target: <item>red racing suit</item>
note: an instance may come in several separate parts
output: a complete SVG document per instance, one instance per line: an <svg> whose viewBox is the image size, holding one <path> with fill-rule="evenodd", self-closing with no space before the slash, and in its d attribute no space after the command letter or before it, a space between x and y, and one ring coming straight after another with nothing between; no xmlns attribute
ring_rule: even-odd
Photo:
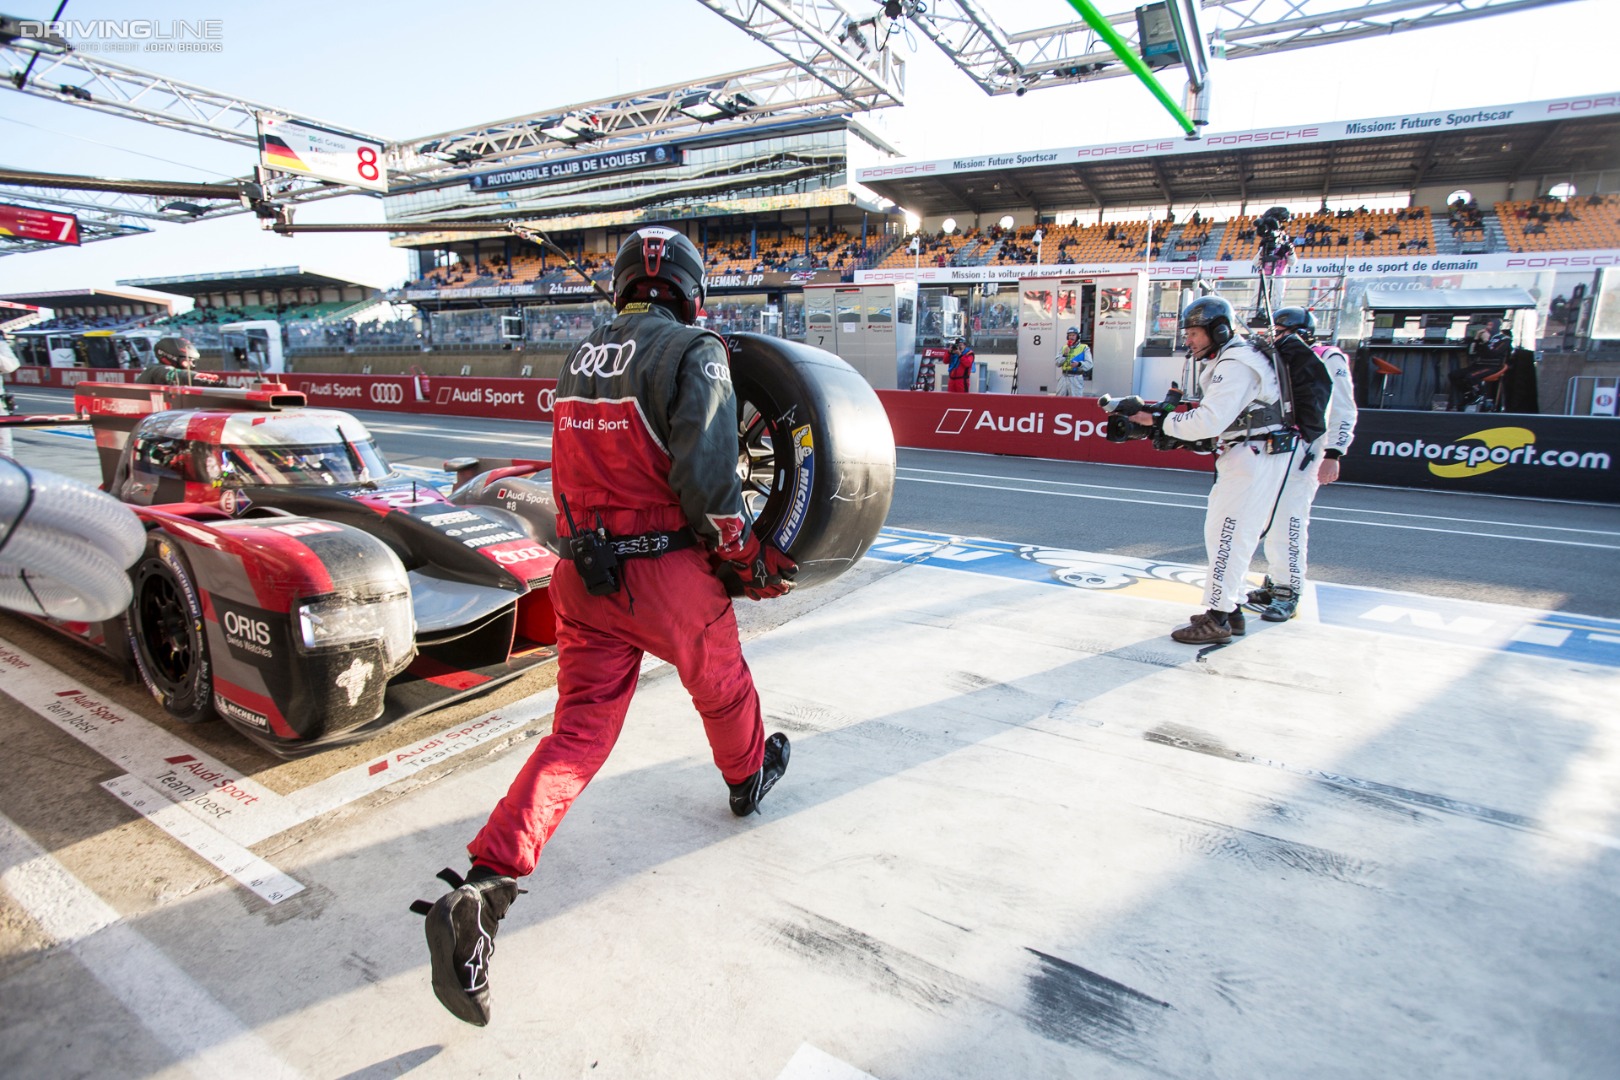
<svg viewBox="0 0 1620 1080"><path fill-rule="evenodd" d="M976 356L972 349L964 349L961 353L953 354L950 358L948 373L948 392L966 393L970 391L970 381Z"/></svg>
<svg viewBox="0 0 1620 1080"><path fill-rule="evenodd" d="M727 784L743 782L763 765L764 735L758 695L741 651L731 600L713 571L709 553L739 554L747 527L737 470L737 409L724 342L713 333L684 325L663 307L631 303L612 323L595 331L572 354L559 375L554 413L552 480L556 496L581 531L600 526L615 538L691 527L701 543L653 557L621 560L619 592L590 596L571 559L558 562L549 590L558 621L558 700L551 733L542 739L468 850L475 862L512 877L527 876L567 810L606 760L621 730L646 652L672 663L702 718L714 761ZM571 535L566 516L559 515L558 536Z"/></svg>

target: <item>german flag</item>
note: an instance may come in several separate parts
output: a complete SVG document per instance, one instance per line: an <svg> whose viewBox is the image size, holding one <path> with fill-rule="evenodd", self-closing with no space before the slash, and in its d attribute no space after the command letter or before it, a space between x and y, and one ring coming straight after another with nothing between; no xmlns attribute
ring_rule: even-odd
<svg viewBox="0 0 1620 1080"><path fill-rule="evenodd" d="M288 145L278 136L266 133L261 135L261 155L263 163L268 167L284 171L306 173L310 171L308 167Z"/></svg>

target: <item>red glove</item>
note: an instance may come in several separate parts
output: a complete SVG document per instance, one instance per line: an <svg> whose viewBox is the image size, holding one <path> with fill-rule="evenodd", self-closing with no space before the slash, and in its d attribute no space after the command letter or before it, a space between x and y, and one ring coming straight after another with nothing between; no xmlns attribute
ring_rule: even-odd
<svg viewBox="0 0 1620 1080"><path fill-rule="evenodd" d="M740 553L734 557L727 557L726 562L736 574L746 596L754 600L780 597L795 587L792 579L798 571L798 564L779 549L764 543L751 531L748 531Z"/></svg>

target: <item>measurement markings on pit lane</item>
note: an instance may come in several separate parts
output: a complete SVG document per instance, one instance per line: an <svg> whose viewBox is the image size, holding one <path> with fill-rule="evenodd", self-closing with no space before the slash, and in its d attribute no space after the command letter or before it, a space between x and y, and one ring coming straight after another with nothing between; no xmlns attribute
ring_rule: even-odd
<svg viewBox="0 0 1620 1080"><path fill-rule="evenodd" d="M460 723L282 796L234 773L144 718L123 712L78 690L58 690L70 677L0 638L0 690L132 773L103 783L103 787L195 853L273 905L305 887L249 850L248 846L315 819L446 760L548 719L555 705L556 689L544 691L485 716ZM640 665L643 676L668 666L649 655Z"/></svg>
<svg viewBox="0 0 1620 1080"><path fill-rule="evenodd" d="M128 774L103 782L100 786L214 866L272 905L303 891L305 886L239 844L234 843L214 829L185 813L181 807L138 779Z"/></svg>

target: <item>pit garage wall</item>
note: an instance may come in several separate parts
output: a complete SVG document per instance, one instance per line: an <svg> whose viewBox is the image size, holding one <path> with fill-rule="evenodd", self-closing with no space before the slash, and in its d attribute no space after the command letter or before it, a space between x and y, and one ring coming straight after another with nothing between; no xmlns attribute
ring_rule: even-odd
<svg viewBox="0 0 1620 1080"><path fill-rule="evenodd" d="M1362 410L1355 442L1342 468L1348 482L1472 493L1620 503L1620 419L1587 417ZM906 447L1211 472L1213 458L1187 451L1157 452L1145 440L1113 445L1103 438L1104 414L1093 399L879 390L898 445ZM313 406L550 422L555 389L553 380L438 377L288 374L283 380L291 389L304 391ZM6 378L17 386L71 386L87 378L124 382L125 372L24 367ZM229 383L250 383L251 376L230 376Z"/></svg>

